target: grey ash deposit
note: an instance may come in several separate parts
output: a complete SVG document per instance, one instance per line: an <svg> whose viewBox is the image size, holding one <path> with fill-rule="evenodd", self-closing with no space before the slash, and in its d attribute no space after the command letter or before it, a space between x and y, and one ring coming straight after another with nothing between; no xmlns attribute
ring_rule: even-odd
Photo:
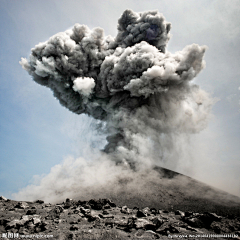
<svg viewBox="0 0 240 240"><path fill-rule="evenodd" d="M202 212L182 211L178 210L174 211L148 207L140 208L136 206L132 208L117 205L109 199L93 199L86 201L67 199L63 202L58 204L48 204L40 200L33 202L15 201L0 197L0 233L17 233L20 235L54 235L46 239L93 239L100 239L104 240L111 239L167 239L169 235L182 235L225 234L240 235L240 216L233 215L224 217L210 212Z"/></svg>

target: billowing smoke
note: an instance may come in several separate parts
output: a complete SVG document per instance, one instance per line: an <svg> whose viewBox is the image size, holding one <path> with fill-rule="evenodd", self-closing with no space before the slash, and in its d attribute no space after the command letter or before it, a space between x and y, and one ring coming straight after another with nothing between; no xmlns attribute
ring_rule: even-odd
<svg viewBox="0 0 240 240"><path fill-rule="evenodd" d="M144 166L151 165L157 161L171 161L173 150L177 148L179 136L197 133L205 128L213 102L209 95L195 84L192 81L204 67L203 57L207 46L201 46L194 44L187 46L181 51L174 53L168 52L166 48L170 37L170 30L171 26L158 11L150 11L138 13L126 9L118 21L118 35L114 38L110 36L105 37L102 28L95 28L91 30L85 25L75 24L72 29L52 36L48 41L38 44L32 50L29 60L22 58L20 64L32 76L34 81L51 89L54 95L64 107L77 114L85 114L102 121L102 128L107 134L107 143L102 154L107 153L109 158L119 163L125 163L135 169L140 169Z"/></svg>

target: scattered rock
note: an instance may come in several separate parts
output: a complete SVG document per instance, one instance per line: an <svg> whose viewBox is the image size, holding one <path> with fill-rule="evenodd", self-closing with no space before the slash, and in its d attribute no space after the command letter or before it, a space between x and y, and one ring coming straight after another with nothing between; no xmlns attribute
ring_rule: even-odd
<svg viewBox="0 0 240 240"><path fill-rule="evenodd" d="M108 203L102 207L105 209L111 209L111 205L110 207L109 203Z"/></svg>
<svg viewBox="0 0 240 240"><path fill-rule="evenodd" d="M67 198L64 205L64 209L67 209L73 206L74 203L72 199Z"/></svg>
<svg viewBox="0 0 240 240"><path fill-rule="evenodd" d="M147 217L147 213L146 215L143 211L139 210L138 209L136 216L139 218Z"/></svg>
<svg viewBox="0 0 240 240"><path fill-rule="evenodd" d="M39 200L35 201L34 203L28 202L4 201L0 202L3 210L0 216L0 228L1 232L6 232L17 233L25 235L38 233L45 234L53 234L58 239L126 239L127 236L130 239L163 239L167 238L168 234L176 234L215 233L219 234L224 233L235 233L239 232L240 226L240 218L234 217L231 219L221 217L214 213L204 212L206 213L183 212L179 210L171 212L146 207L140 210L138 207L131 209L126 206L118 207L108 199L104 199L85 201L75 201L71 199L66 199L66 201L60 204L45 204ZM16 211L9 211L14 207Z"/></svg>
<svg viewBox="0 0 240 240"><path fill-rule="evenodd" d="M121 213L128 214L130 213L129 208L127 206L123 206L121 209Z"/></svg>
<svg viewBox="0 0 240 240"><path fill-rule="evenodd" d="M110 213L106 210L103 210L102 213L104 215L108 215Z"/></svg>
<svg viewBox="0 0 240 240"><path fill-rule="evenodd" d="M165 222L163 220L157 217L153 218L155 219L152 219L153 224L154 224L156 229L157 229Z"/></svg>
<svg viewBox="0 0 240 240"><path fill-rule="evenodd" d="M25 209L29 207L27 203L25 202L18 202L16 206L14 207L20 209Z"/></svg>
<svg viewBox="0 0 240 240"><path fill-rule="evenodd" d="M113 228L113 227L115 223L112 219L109 219L105 220L105 226L107 226Z"/></svg>
<svg viewBox="0 0 240 240"><path fill-rule="evenodd" d="M187 211L187 213L186 211L184 215L186 216L184 217L189 217L193 215L193 212L192 212Z"/></svg>
<svg viewBox="0 0 240 240"><path fill-rule="evenodd" d="M156 215L157 213L157 209L155 208L150 208L150 210L151 214L152 214Z"/></svg>
<svg viewBox="0 0 240 240"><path fill-rule="evenodd" d="M141 236L142 239L160 239L160 237L156 232L149 230L148 230L144 232L143 233Z"/></svg>
<svg viewBox="0 0 240 240"><path fill-rule="evenodd" d="M60 215L63 211L63 207L57 205L51 210L50 211L48 215L49 218L53 220L60 217Z"/></svg>
<svg viewBox="0 0 240 240"><path fill-rule="evenodd" d="M36 200L35 203L42 204L45 202L42 200Z"/></svg>
<svg viewBox="0 0 240 240"><path fill-rule="evenodd" d="M129 225L128 226L128 221L124 220L119 220L121 221L115 221L114 223L116 226L116 228L121 230L125 231L129 229L128 227Z"/></svg>
<svg viewBox="0 0 240 240"><path fill-rule="evenodd" d="M80 207L80 211L82 214L87 215L91 214L91 210L87 208L86 210L84 207Z"/></svg>
<svg viewBox="0 0 240 240"><path fill-rule="evenodd" d="M164 235L168 235L170 233L179 233L179 230L175 227L171 225L172 224L165 222L167 223L163 223L162 226L161 226L155 231L158 233Z"/></svg>
<svg viewBox="0 0 240 240"><path fill-rule="evenodd" d="M192 227L200 228L205 227L205 223L203 222L198 218L192 217L188 217L190 218L185 218L184 220L186 223Z"/></svg>
<svg viewBox="0 0 240 240"><path fill-rule="evenodd" d="M146 216L150 216L151 214L150 208L149 207L145 207L147 208L142 209L142 211Z"/></svg>
<svg viewBox="0 0 240 240"><path fill-rule="evenodd" d="M163 210L162 213L169 213L169 211L167 210Z"/></svg>
<svg viewBox="0 0 240 240"><path fill-rule="evenodd" d="M188 226L187 225L186 229L191 231L198 232L198 230L192 227Z"/></svg>
<svg viewBox="0 0 240 240"><path fill-rule="evenodd" d="M88 201L88 203L91 207L92 209L97 210L102 210L104 204L103 203L99 198L99 200L91 199L92 200Z"/></svg>
<svg viewBox="0 0 240 240"><path fill-rule="evenodd" d="M26 214L29 215L33 215L37 213L37 210L35 209L29 209Z"/></svg>
<svg viewBox="0 0 240 240"><path fill-rule="evenodd" d="M79 229L79 227L75 225L71 226L70 229L71 231L75 231Z"/></svg>
<svg viewBox="0 0 240 240"><path fill-rule="evenodd" d="M206 212L207 213L201 214L197 217L204 223L204 224L208 229L212 223L212 222L217 221L217 222L221 221L222 218L214 213L210 213Z"/></svg>
<svg viewBox="0 0 240 240"><path fill-rule="evenodd" d="M115 208L116 206L117 205L113 202L111 201L113 200L107 199L101 199L101 200L103 204L104 205L108 205L106 204L111 205L109 206Z"/></svg>
<svg viewBox="0 0 240 240"><path fill-rule="evenodd" d="M41 221L39 217L33 217L32 220L33 224L36 225L40 223L41 223Z"/></svg>
<svg viewBox="0 0 240 240"><path fill-rule="evenodd" d="M145 219L139 219L135 220L134 224L135 222L135 228L137 229L144 228L145 230L145 226L149 224L151 224L151 222Z"/></svg>
<svg viewBox="0 0 240 240"><path fill-rule="evenodd" d="M0 196L0 200L3 201L7 201L8 199L3 196Z"/></svg>
<svg viewBox="0 0 240 240"><path fill-rule="evenodd" d="M177 210L176 212L175 210L175 215L180 215L181 217L185 217L185 216L184 212L183 212L179 210Z"/></svg>

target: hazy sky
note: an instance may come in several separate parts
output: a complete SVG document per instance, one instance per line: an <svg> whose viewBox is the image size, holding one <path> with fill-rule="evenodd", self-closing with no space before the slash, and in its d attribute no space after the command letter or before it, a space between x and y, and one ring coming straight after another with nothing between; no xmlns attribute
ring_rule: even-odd
<svg viewBox="0 0 240 240"><path fill-rule="evenodd" d="M172 23L171 38L167 49L171 52L182 50L185 46L194 43L209 46L205 56L206 67L194 81L218 100L213 107L212 116L207 129L193 137L194 141L189 143L189 150L193 158L186 160L191 167L182 172L202 181L240 196L240 67L240 0L229 1L221 0L168 0L162 1L146 0L106 0L102 1L64 0L10 0L0 0L0 41L1 45L0 52L0 194L11 198L11 194L26 186L50 171L51 167L61 162L69 155L76 157L83 155L88 146L102 148L104 144L104 136L98 136L92 127L92 119L86 116L77 116L61 106L52 95L51 91L33 82L27 72L23 70L19 63L21 57L29 57L31 48L55 34L71 27L76 23L84 24L91 28L102 27L107 35L115 36L117 32L117 21L124 10L129 8L136 12L157 9L164 15L167 21ZM183 166L186 162L182 161L179 165Z"/></svg>

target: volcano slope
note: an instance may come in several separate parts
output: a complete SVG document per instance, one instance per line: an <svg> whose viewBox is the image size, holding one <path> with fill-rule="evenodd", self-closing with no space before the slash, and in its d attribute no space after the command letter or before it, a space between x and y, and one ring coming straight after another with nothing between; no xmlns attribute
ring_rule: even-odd
<svg viewBox="0 0 240 240"><path fill-rule="evenodd" d="M147 206L161 209L172 210L174 211L180 209L183 211L188 211L203 212L207 211L214 212L223 216L233 215L240 216L240 198L203 183L192 178L168 169L160 167L155 167L152 171L156 171L159 175L160 181L153 181L149 180L147 175L142 176L147 178L139 182L137 195L136 192L131 193L132 189L128 190L128 184L130 184L127 180L120 183L123 185L121 194L107 196L120 205L124 205L126 204L130 207L138 206L142 208ZM149 174L153 174L151 171Z"/></svg>
<svg viewBox="0 0 240 240"><path fill-rule="evenodd" d="M3 197L0 198L0 230L3 239L10 239L14 237L33 239L37 238L48 239L105 239L165 239L177 237L196 239L200 237L203 239L208 239L214 237L221 239L232 238L239 239L240 233L240 198L214 188L178 173L162 168L156 167L155 169L161 176L164 185L160 185L150 181L145 181L145 184L138 185L139 194L133 196L128 189L129 181L122 182L122 191L117 195L111 194L106 197L112 197L112 201L108 198L81 200L66 199L66 201L57 204L45 203L41 200L37 200L33 202L16 201L7 199Z"/></svg>

